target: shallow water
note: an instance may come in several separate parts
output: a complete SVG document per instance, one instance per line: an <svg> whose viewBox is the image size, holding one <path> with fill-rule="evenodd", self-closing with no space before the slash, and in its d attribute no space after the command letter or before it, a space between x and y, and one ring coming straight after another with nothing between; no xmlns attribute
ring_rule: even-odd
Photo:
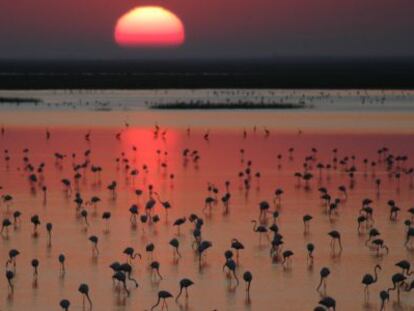
<svg viewBox="0 0 414 311"><path fill-rule="evenodd" d="M412 167L413 133L360 132L305 133L301 135L277 130L274 126L269 137L265 137L261 128L255 134L249 128L247 138L243 139L242 128L212 128L209 143L203 139L204 130L194 129L189 137L181 127L169 128L165 139L154 138L151 127L132 127L122 130L121 141L114 139L120 129L108 127L92 128L90 144L83 139L90 127L51 128L51 140L45 140L44 125L36 127L6 126L6 133L0 140L0 146L9 150L11 157L8 167L2 158L0 162L0 184L3 188L1 194L10 193L14 198L9 213L3 203L1 209L3 219L16 209L23 213L19 229L11 229L8 238L3 237L0 248L0 256L5 262L9 248L19 248L14 294L10 296L5 278L0 279L0 310L57 310L60 299L67 298L72 301L72 310L82 310L82 299L77 289L81 282L88 283L95 310L147 310L155 303L158 290L165 289L176 295L179 280L186 276L196 283L190 289L188 302L183 295L179 304L168 300L169 310L312 310L320 298L315 289L319 281L319 269L325 265L331 269L326 293L337 300L337 310L380 310L379 291L392 286L391 275L400 270L393 265L402 258L413 262L414 253L404 248L405 228L403 221L410 216L406 210L412 206L414 193L409 176L402 175L399 182L395 178L389 178L382 162L375 170L364 173L363 159L378 160L377 150L386 145L392 153L409 155L406 167ZM252 231L251 220L258 218L258 203L263 200L272 202L274 189L284 188L278 223L285 242L284 248L294 252L290 269L284 269L281 263L271 263L268 243L264 238L260 245L258 234ZM90 226L86 233L81 219L77 217L73 194L67 198L60 180L73 175L71 154L75 151L77 164L84 159L83 151L91 149L90 163L104 167L100 180L88 170L82 173L79 190L85 200L96 194L102 199L95 210L88 206ZM350 190L350 180L340 168L323 172L320 179L315 168L309 191L298 185L293 172L301 171L304 158L311 154L312 147L317 148L316 162L332 162L332 148L338 148L338 158L355 155L356 174L354 187ZM183 224L180 236L182 259L175 263L169 240L178 233L172 224L177 217L187 216L193 212L204 218L203 238L213 242L213 247L206 252L205 265L199 270L198 260L192 249L191 223ZM367 197L373 199L375 223L391 252L379 257L365 246L366 234L358 235L356 221L362 200ZM134 275L141 286L137 289L128 283L132 295L127 299L115 289L111 281L112 271L107 267L114 261L126 261L122 251L127 246L132 246L143 255L143 260L134 260ZM162 218L158 224L131 226L128 208L134 203L139 203L141 215L148 196L147 188L149 184L173 205L167 217L159 203L154 210ZM238 238L247 248L240 253L240 265L237 270L241 285L230 284L222 270L224 251L228 249L232 238ZM27 146L30 162L36 167L43 161L46 165L44 181L49 190L45 205L38 185L32 193L23 164L23 151ZM229 214L224 216L221 201L213 207L211 214L202 212L209 182L215 184L223 196L225 180L230 180L231 201ZM330 222L317 190L321 186L327 187L332 195L343 198L337 213ZM161 264L162 282L152 282L148 267L150 260L145 252L145 245L150 242L156 245L154 256ZM372 285L369 305L364 303L362 280L364 273L372 273L376 263L382 266L378 282ZM412 293L401 293L401 304L393 292L387 308L395 310L414 310L414 298ZM252 178L251 189L247 192L240 185L238 174L246 165L246 160L252 160L252 173L261 172L260 180ZM334 228L342 233L343 252L339 255L332 254L327 233ZM117 167L115 159L122 154L141 172L136 179L128 178L123 166ZM184 166L182 155L183 148L198 150L201 157L197 166L191 161ZM242 273L249 269L253 274L250 303L246 302ZM390 222L387 202L393 198L402 209L397 221ZM92 234L99 236L100 256L94 260L88 236ZM42 223L39 236L34 238L29 217L38 213ZM38 286L33 288L31 258L40 259ZM308 241L316 246L314 267L308 268L306 248ZM67 256L65 278L60 277L57 256L63 252ZM54 223L52 247L47 248L46 222ZM307 213L313 215L309 234L304 234L302 216ZM111 211L110 232L105 234L105 224L101 218L102 211ZM114 179L119 185L115 201L106 187ZM54 151L68 155L60 166L55 164ZM349 193L346 201L337 190L339 185L347 185ZM376 195L374 178L382 178L381 196ZM138 200L134 193L135 188L144 189L144 195ZM245 148L245 162L241 163L240 148ZM293 158L289 159L288 150L294 146ZM149 172L144 174L142 164L148 164ZM172 173L176 176L172 182L167 176ZM166 170L160 166L163 162L168 164ZM277 160L277 154L282 154L282 161ZM137 147L137 153L132 151L132 145Z"/></svg>
<svg viewBox="0 0 414 311"><path fill-rule="evenodd" d="M227 103L291 103L305 103L307 108L303 109L295 109L296 112L313 111L321 112L328 111L341 112L364 111L374 111L385 112L408 111L413 112L414 90L370 90L300 89L296 90L284 89L174 89L161 89L159 90L0 90L0 97L34 98L43 101L37 104L31 103L15 104L1 103L0 110L39 111L60 110L71 111L146 111L151 104L188 103L194 102Z"/></svg>

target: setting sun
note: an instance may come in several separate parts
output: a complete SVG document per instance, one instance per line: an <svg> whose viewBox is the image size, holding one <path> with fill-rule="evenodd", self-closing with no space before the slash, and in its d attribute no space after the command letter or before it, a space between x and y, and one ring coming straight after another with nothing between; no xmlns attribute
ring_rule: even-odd
<svg viewBox="0 0 414 311"><path fill-rule="evenodd" d="M131 10L119 18L116 24L114 34L116 43L121 46L131 47L136 46L160 47L165 46L178 46L184 43L185 37L184 25L180 19L173 13L161 7L155 6L147 6L143 7L138 7Z"/></svg>

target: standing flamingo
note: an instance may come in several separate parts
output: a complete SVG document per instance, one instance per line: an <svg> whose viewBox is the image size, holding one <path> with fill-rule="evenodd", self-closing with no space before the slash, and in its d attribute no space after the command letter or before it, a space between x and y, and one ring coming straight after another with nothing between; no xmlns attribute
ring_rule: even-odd
<svg viewBox="0 0 414 311"><path fill-rule="evenodd" d="M90 309L92 309L92 302L89 295L89 286L87 284L83 283L82 282L78 288L78 291L82 294L83 298L83 307L85 304L85 296L89 303Z"/></svg>
<svg viewBox="0 0 414 311"><path fill-rule="evenodd" d="M251 283L253 279L252 273L249 271L245 271L243 275L243 279L246 283L246 291L247 299L250 300L250 289Z"/></svg>
<svg viewBox="0 0 414 311"><path fill-rule="evenodd" d="M326 292L327 282L326 284L327 278L330 274L330 269L326 267L323 267L320 271L320 282L316 289L318 292L323 284L324 290L324 292Z"/></svg>
<svg viewBox="0 0 414 311"><path fill-rule="evenodd" d="M59 303L60 307L65 311L68 311L70 306L70 301L66 299L62 299Z"/></svg>
<svg viewBox="0 0 414 311"><path fill-rule="evenodd" d="M177 301L181 295L182 294L182 290L185 289L186 294L186 298L188 298L188 287L192 286L194 284L193 281L187 278L182 278L179 283L180 287L180 290L175 300Z"/></svg>
<svg viewBox="0 0 414 311"><path fill-rule="evenodd" d="M368 301L369 299L369 286L377 282L378 277L377 270L381 270L382 269L380 265L377 264L374 269L374 276L373 276L370 274L365 274L362 279L362 284L365 286L364 291L364 295L365 301Z"/></svg>
<svg viewBox="0 0 414 311"><path fill-rule="evenodd" d="M163 302L162 307L163 310L165 306L168 310L168 307L166 301L167 298L171 298L174 296L167 291L163 290L162 290L158 292L158 299L156 303L156 304L151 307L151 311L158 306L162 298Z"/></svg>

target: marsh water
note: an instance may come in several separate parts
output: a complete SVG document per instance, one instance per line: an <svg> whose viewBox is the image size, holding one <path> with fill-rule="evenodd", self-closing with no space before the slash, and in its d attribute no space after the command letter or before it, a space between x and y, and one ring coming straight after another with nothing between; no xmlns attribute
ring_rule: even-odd
<svg viewBox="0 0 414 311"><path fill-rule="evenodd" d="M149 310L156 301L158 291L162 289L177 295L179 279L189 277L195 284L189 288L189 299L182 296L177 304L173 299L168 300L168 310L313 310L322 296L315 290L320 280L319 271L324 265L331 270L325 294L337 299L337 310L380 310L379 291L393 286L390 277L401 270L394 264L403 259L413 262L414 253L404 245L406 228L403 220L411 218L407 210L413 206L414 192L411 175L402 173L399 179L389 173L383 160L378 160L378 150L386 146L393 155L408 155L408 160L401 164L401 170L413 167L414 110L409 95L399 92L393 110L392 97L385 100L386 109L356 109L361 106L360 98L354 100L352 109L343 102L334 104L345 108L290 111L159 112L146 109L95 111L87 109L5 108L0 112L0 122L6 130L0 138L0 150L8 149L11 161L0 160L0 193L14 196L11 204L1 203L2 219L11 218L14 210L22 211L21 224L1 237L0 256L5 264L11 247L20 250L12 295L5 277L0 277L0 310L59 310L59 301L64 297L72 302L70 310L82 310L82 298L78 290L79 283L88 283L94 310ZM277 223L284 238L283 250L293 250L290 267L272 261L269 255L269 243L265 238L260 241L251 221L259 216L259 203L266 199L273 206L275 188L283 188ZM142 260L133 260L133 275L139 283L138 289L128 282L131 293L128 298L113 285L110 264L115 261L127 261L122 251L129 245L142 254ZM378 254L364 244L368 233L356 231L363 198L372 198L375 224L390 252ZM149 197L148 185L173 206L167 214L159 202L153 211L161 217L159 223L131 225L129 207L138 203L140 214L145 213L144 206ZM193 247L192 224L187 221L178 233L173 221L194 212L204 219L203 238L212 242L214 246L207 250L200 269ZM236 271L240 281L239 286L223 272L224 254L234 237L244 244ZM210 212L203 210L205 198L210 195L207 185L214 184L219 190L219 199L225 192L225 181L230 181L231 196L229 213L225 214L220 198ZM80 191L85 201L96 195L102 199L96 207L84 206L88 211L90 224L87 230L74 202L75 191ZM397 303L396 292L391 292L387 310L414 310L414 292L401 292L401 301ZM89 163L103 167L100 178L88 169L82 170L78 184L73 179L73 163L82 163L85 150L90 150ZM26 155L36 169L43 161L45 167L41 183L30 184L23 160L25 147L29 149ZM319 187L326 187L333 196L341 199L337 213L330 218L320 197ZM365 301L361 279L365 273L372 273L376 263L382 266L377 282L370 287L369 302ZM293 174L303 170L303 160L310 155L314 157L311 163L313 176L308 189ZM316 168L317 163L333 164L333 148L338 148L338 159L348 158L348 164L320 172ZM331 250L328 232L335 229L342 233L343 251L339 254ZM239 175L251 159L252 175L250 189L245 189ZM247 269L253 273L250 301L246 300L245 286L242 276ZM396 221L390 221L387 201L393 199L401 209ZM160 262L161 281L155 281L148 266L153 259ZM181 259L175 261L169 241L175 237L180 241ZM99 236L99 257L93 257L89 235ZM38 237L34 236L30 216L38 214L41 221ZM315 246L313 266L308 266L306 244L312 242ZM182 153L185 148L198 151L200 160L184 159ZM33 284L32 258L38 258L40 262L37 284ZM62 252L66 257L66 275L61 277L57 257ZM47 247L46 222L53 222L52 245ZM74 190L68 196L62 183L63 177L72 180ZM306 214L312 215L309 232L305 234L302 218ZM101 216L104 211L111 211L108 233ZM149 242L156 244L152 260L144 249ZM114 179L118 182L115 199L107 187ZM346 172L347 165L357 167L353 181ZM41 185L48 185L47 202L43 200ZM365 158L378 163L374 168L363 164ZM117 159L126 158L130 166L128 171ZM56 163L55 152L67 155L63 160ZM347 188L347 198L337 189L342 184ZM154 136L154 123L159 124L161 134ZM375 180L379 178L383 181L378 195ZM137 188L145 191L139 199L134 192ZM129 174L134 167L140 172L134 178ZM265 225L271 225L273 221L270 214ZM21 92L30 98L33 91ZM85 140L86 133L90 133L90 141ZM129 95L124 102L133 102ZM46 140L46 128L51 134ZM259 171L260 179L254 176Z"/></svg>

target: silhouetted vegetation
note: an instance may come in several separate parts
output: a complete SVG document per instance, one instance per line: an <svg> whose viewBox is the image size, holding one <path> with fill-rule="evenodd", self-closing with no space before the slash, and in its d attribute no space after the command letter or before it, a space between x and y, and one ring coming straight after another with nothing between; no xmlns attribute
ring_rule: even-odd
<svg viewBox="0 0 414 311"><path fill-rule="evenodd" d="M11 97L0 97L0 103L9 103L13 104L34 103L38 103L42 102L42 100L35 98L29 98Z"/></svg>
<svg viewBox="0 0 414 311"><path fill-rule="evenodd" d="M399 60L385 59L369 60L365 59L359 60L348 59L344 60L293 60L279 61L270 59L260 61L246 60L224 61L164 61L160 60L136 61L0 61L0 89L156 89L247 88L266 89L264 88L329 89L414 89L414 59Z"/></svg>
<svg viewBox="0 0 414 311"><path fill-rule="evenodd" d="M148 106L152 109L166 109L164 110L173 109L182 110L199 109L203 110L214 109L293 109L305 108L309 107L304 104L306 103L243 103L245 102L237 103L221 103L199 102L191 102L187 103L181 102L175 103L167 103L151 104Z"/></svg>

